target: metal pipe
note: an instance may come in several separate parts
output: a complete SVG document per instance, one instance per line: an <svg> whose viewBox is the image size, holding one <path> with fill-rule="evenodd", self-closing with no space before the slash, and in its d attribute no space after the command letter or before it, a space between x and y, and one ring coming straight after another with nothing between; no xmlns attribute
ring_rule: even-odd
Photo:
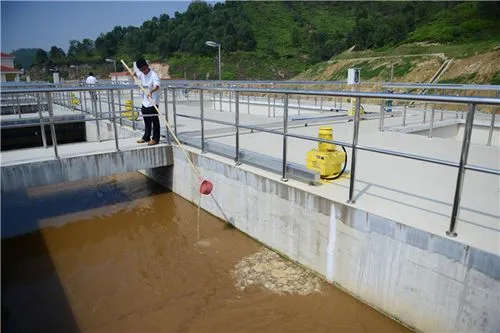
<svg viewBox="0 0 500 333"><path fill-rule="evenodd" d="M356 202L353 198L355 181L355 173L356 163L357 147L359 133L360 111L361 101L359 97L356 101L356 107L354 119L354 126L353 137L351 157L351 169L349 193L349 198L347 202L352 204Z"/></svg>
<svg viewBox="0 0 500 333"><path fill-rule="evenodd" d="M82 113L87 112L87 100L86 93L88 92L84 92L84 105L81 105L82 109Z"/></svg>
<svg viewBox="0 0 500 333"><path fill-rule="evenodd" d="M270 116L270 96L269 95L267 96L268 100L268 119Z"/></svg>
<svg viewBox="0 0 500 333"><path fill-rule="evenodd" d="M288 181L287 176L286 170L287 158L287 144L288 122L288 102L289 98L288 94L285 94L284 103L283 127L283 143L282 174L282 181L286 182Z"/></svg>
<svg viewBox="0 0 500 333"><path fill-rule="evenodd" d="M426 120L427 108L427 103L425 103L424 106L423 118L423 122L421 122L425 124Z"/></svg>
<svg viewBox="0 0 500 333"><path fill-rule="evenodd" d="M101 142L101 138L100 131L97 107L97 104L96 95L94 91L94 95L91 95L92 100L91 101L93 115L94 115L96 123L97 136L98 142Z"/></svg>
<svg viewBox="0 0 500 333"><path fill-rule="evenodd" d="M119 151L120 151L118 141L118 135L116 121L116 116L115 112L116 112L114 100L114 95L112 92L110 96L111 98L110 103L111 101L112 118L113 122L114 134L116 150Z"/></svg>
<svg viewBox="0 0 500 333"><path fill-rule="evenodd" d="M176 91L177 90L173 89L172 103L173 115L173 119L174 133L176 137L178 136L177 129L177 122L176 105Z"/></svg>
<svg viewBox="0 0 500 333"><path fill-rule="evenodd" d="M492 137L493 133L494 125L495 125L495 121L496 109L492 109L491 121L490 126L487 143L487 146L491 146Z"/></svg>
<svg viewBox="0 0 500 333"><path fill-rule="evenodd" d="M52 100L50 92L47 92L47 99L49 116L51 133L51 136L54 149L55 157L59 159L59 157L57 145L56 130L55 132L54 118L53 111Z"/></svg>
<svg viewBox="0 0 500 333"><path fill-rule="evenodd" d="M22 118L21 113L22 113L19 99L19 94L16 95L17 104L18 108L19 116L20 120Z"/></svg>
<svg viewBox="0 0 500 333"><path fill-rule="evenodd" d="M43 107L40 101L40 95L38 92L36 95L38 111L39 113L40 124L41 134L43 146L45 148L47 148L47 143L45 131L45 126L42 124L43 120Z"/></svg>
<svg viewBox="0 0 500 333"><path fill-rule="evenodd" d="M455 193L452 211L450 224L449 229L446 233L447 236L452 237L457 237L456 229L457 217L461 197L464 175L465 167L467 163L468 154L470 145L471 134L473 126L474 117L475 109L475 104L469 104L469 110L467 114L466 124L463 141L456 184Z"/></svg>
<svg viewBox="0 0 500 333"><path fill-rule="evenodd" d="M488 137L487 146L491 146L491 142L494 128L495 122L495 118L498 107L492 107L492 111L490 127ZM500 94L500 91L497 91L496 97L498 98Z"/></svg>
<svg viewBox="0 0 500 333"><path fill-rule="evenodd" d="M205 153L205 147L204 120L204 106L203 95L203 91L200 91L200 111L201 129L201 149L202 153Z"/></svg>
<svg viewBox="0 0 500 333"><path fill-rule="evenodd" d="M298 115L300 115L301 108L300 101L300 96L298 96Z"/></svg>
<svg viewBox="0 0 500 333"><path fill-rule="evenodd" d="M248 95L247 98L247 114L250 114L250 95Z"/></svg>
<svg viewBox="0 0 500 333"><path fill-rule="evenodd" d="M168 87L164 88L164 96L165 114L165 120L169 125L168 116ZM167 142L170 146L171 142L170 137L170 132L168 128L167 127L166 136ZM202 94L202 90L200 93Z"/></svg>
<svg viewBox="0 0 500 333"><path fill-rule="evenodd" d="M100 89L98 92L97 90L97 95L99 106L99 113L101 119L103 117L102 108L101 93Z"/></svg>
<svg viewBox="0 0 500 333"><path fill-rule="evenodd" d="M405 101L403 108L403 124L401 125L406 126L406 122L407 108L407 104Z"/></svg>
<svg viewBox="0 0 500 333"><path fill-rule="evenodd" d="M275 108L276 110L276 97L274 94L273 99L273 117L277 116L276 115Z"/></svg>
<svg viewBox="0 0 500 333"><path fill-rule="evenodd" d="M381 100L380 108L379 125L379 131L384 131L384 123L385 117L384 100ZM357 100L356 98L356 104L357 102L358 98Z"/></svg>
<svg viewBox="0 0 500 333"><path fill-rule="evenodd" d="M434 122L435 110L435 105L432 106L431 115L430 123L429 127L428 138L432 138L432 134Z"/></svg>
<svg viewBox="0 0 500 333"><path fill-rule="evenodd" d="M241 163L239 159L240 152L239 143L239 93L240 92L236 91L236 94L235 99L236 97L235 124L236 136L235 163L236 165L240 165Z"/></svg>

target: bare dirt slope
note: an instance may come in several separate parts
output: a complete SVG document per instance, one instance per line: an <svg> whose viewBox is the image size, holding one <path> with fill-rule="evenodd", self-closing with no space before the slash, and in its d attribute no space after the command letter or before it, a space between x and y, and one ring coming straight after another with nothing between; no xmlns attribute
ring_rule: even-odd
<svg viewBox="0 0 500 333"><path fill-rule="evenodd" d="M391 77L391 67L393 67L393 82L429 83L446 60L452 60L449 66L439 77L437 83L450 83L448 82L479 84L491 84L495 77L500 76L500 49L496 49L489 52L469 57L452 59L440 53L421 55L408 55L356 58L328 61L302 73L294 78L296 80L345 81L347 76L347 69L355 67L361 68L361 79L366 82L388 82Z"/></svg>

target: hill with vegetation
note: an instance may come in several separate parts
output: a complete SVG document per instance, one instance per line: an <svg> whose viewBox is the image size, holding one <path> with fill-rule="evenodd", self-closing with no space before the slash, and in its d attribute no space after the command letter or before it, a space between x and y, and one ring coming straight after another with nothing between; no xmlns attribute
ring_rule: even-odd
<svg viewBox="0 0 500 333"><path fill-rule="evenodd" d="M205 45L205 41L212 40L221 44L223 70L222 78L226 80L283 80L292 78L314 80L345 80L347 67L362 67L361 76L362 80L397 80L409 82L427 82L445 63L447 67L439 79L448 82L498 83L500 76L498 61L500 38L500 2L415 2L411 1L393 2L325 2L295 1L277 2L231 1L212 5L202 2L193 2L184 13L177 13L172 17L164 13L145 22L139 27L115 27L112 31L102 34L95 40L70 41L67 54L55 45L48 51L36 49L30 74L36 79L47 77L50 68L59 68L63 77L70 78L77 74L69 69L70 65L79 66L86 70L92 70L104 78L112 69L112 64L103 62L105 58L123 59L129 63L141 55L150 61L168 63L172 78L217 79L217 50ZM451 75L454 67L465 69L463 61L472 57L483 57L469 63L469 70Z"/></svg>

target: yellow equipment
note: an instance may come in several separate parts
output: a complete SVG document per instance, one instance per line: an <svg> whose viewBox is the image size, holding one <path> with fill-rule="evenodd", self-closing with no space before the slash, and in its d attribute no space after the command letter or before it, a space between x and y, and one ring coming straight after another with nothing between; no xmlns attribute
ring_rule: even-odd
<svg viewBox="0 0 500 333"><path fill-rule="evenodd" d="M80 100L73 94L75 93L71 93L70 98L71 96L71 98L70 102L72 106L76 106L80 105Z"/></svg>
<svg viewBox="0 0 500 333"><path fill-rule="evenodd" d="M319 172L322 179L334 179L339 177L343 171L343 165L346 161L346 155L345 151L339 151L335 144L319 142L318 145L318 149L314 149L307 152L306 159L306 168ZM327 140L333 140L332 127L320 127L319 132L319 138Z"/></svg>
<svg viewBox="0 0 500 333"><path fill-rule="evenodd" d="M133 101L131 100L125 100L125 112L123 112L123 116L131 120L133 119L137 120L138 114L138 112L133 111Z"/></svg>
<svg viewBox="0 0 500 333"><path fill-rule="evenodd" d="M352 98L354 99L348 99L348 102L350 102L350 107L347 112L348 117L349 116L353 116L355 115L356 105L356 98ZM365 111L362 105L360 105L360 115L366 114L365 113Z"/></svg>

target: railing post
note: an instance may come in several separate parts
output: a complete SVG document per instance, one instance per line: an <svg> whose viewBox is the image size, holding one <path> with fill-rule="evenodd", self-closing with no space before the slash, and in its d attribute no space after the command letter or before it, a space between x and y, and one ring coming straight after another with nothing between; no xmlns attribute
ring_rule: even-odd
<svg viewBox="0 0 500 333"><path fill-rule="evenodd" d="M118 102L119 116L120 126L123 126L122 111L121 96L121 92L118 88L117 92Z"/></svg>
<svg viewBox="0 0 500 333"><path fill-rule="evenodd" d="M168 87L167 87L165 88L164 89L164 96L165 114L165 120L168 124L169 123L168 116ZM170 132L168 128L167 127L166 135L167 143L170 144L171 144L170 137Z"/></svg>
<svg viewBox="0 0 500 333"><path fill-rule="evenodd" d="M200 90L200 111L201 131L201 149L202 153L205 153L205 143L204 124L204 107L203 94L203 90Z"/></svg>
<svg viewBox="0 0 500 333"><path fill-rule="evenodd" d="M239 93L240 92L236 91L236 97L235 95L236 100L235 111L235 121L236 137L236 141L235 158L235 162L236 166L241 164L239 157L240 153L239 144L239 114L240 116L239 109Z"/></svg>
<svg viewBox="0 0 500 333"><path fill-rule="evenodd" d="M131 106L132 124L133 129L134 131L136 129L136 125L135 120L136 119L135 115L134 98L133 94L133 90L131 88L130 93ZM168 132L167 130L167 134L168 136Z"/></svg>
<svg viewBox="0 0 500 333"><path fill-rule="evenodd" d="M379 131L384 131L384 127L385 113L384 104L385 100L382 99L381 101L380 108L379 125ZM359 98L356 98L356 104L358 99Z"/></svg>
<svg viewBox="0 0 500 333"><path fill-rule="evenodd" d="M222 91L220 91L219 94L220 109L220 113L221 112L223 111L222 106Z"/></svg>
<svg viewBox="0 0 500 333"><path fill-rule="evenodd" d="M300 94L298 97L298 115L300 115L301 108L300 101Z"/></svg>
<svg viewBox="0 0 500 333"><path fill-rule="evenodd" d="M287 137L288 127L287 129L288 123L288 102L289 98L288 94L285 94L284 103L283 125L283 152L282 177L282 181L286 182L288 181L286 169L287 161Z"/></svg>
<svg viewBox="0 0 500 333"><path fill-rule="evenodd" d="M274 94L273 99L273 117L276 117L276 111L275 113L276 109L275 111L276 107L276 97Z"/></svg>
<svg viewBox="0 0 500 333"><path fill-rule="evenodd" d="M403 108L403 121L402 125L403 127L406 126L406 122L407 108L407 104L405 101Z"/></svg>
<svg viewBox="0 0 500 333"><path fill-rule="evenodd" d="M22 118L21 114L22 112L20 103L19 98L19 94L16 94L16 99L19 113L19 117L20 119Z"/></svg>
<svg viewBox="0 0 500 333"><path fill-rule="evenodd" d="M172 89L173 93L172 100L173 118L174 133L176 137L178 137L177 130L177 125L176 127L177 122L176 113L176 90L174 89Z"/></svg>
<svg viewBox="0 0 500 333"><path fill-rule="evenodd" d="M270 97L269 93L267 97L268 99L268 118L270 118Z"/></svg>
<svg viewBox="0 0 500 333"><path fill-rule="evenodd" d="M435 105L433 104L431 112L430 124L429 127L428 138L432 138L432 134L434 122L435 112Z"/></svg>
<svg viewBox="0 0 500 333"><path fill-rule="evenodd" d="M488 137L487 146L491 146L491 142L494 128L495 122L496 108L492 108L492 112L491 119L490 127Z"/></svg>
<svg viewBox="0 0 500 333"><path fill-rule="evenodd" d="M356 106L354 120L354 126L352 146L351 159L350 183L349 192L349 198L347 202L352 204L356 202L353 198L355 181L356 157L357 157L357 147L359 132L360 112L361 102L361 98L356 98Z"/></svg>
<svg viewBox="0 0 500 333"><path fill-rule="evenodd" d="M427 108L427 103L425 103L424 106L423 118L423 122L421 122L425 124L426 120Z"/></svg>
<svg viewBox="0 0 500 333"><path fill-rule="evenodd" d="M40 121L40 125L42 141L44 149L45 148L47 148L47 143L45 131L45 125L43 125L43 107L41 104L40 98L40 94L38 92L36 95L38 109Z"/></svg>
<svg viewBox="0 0 500 333"><path fill-rule="evenodd" d="M52 141L54 149L55 157L59 159L57 144L56 134L54 121L53 112L52 100L50 92L47 92L47 97L48 109L49 113L50 125Z"/></svg>
<svg viewBox="0 0 500 333"><path fill-rule="evenodd" d="M97 106L97 95L95 91L94 90L94 94L90 97L92 98L91 102L94 116L95 114L96 122L97 134L98 142L101 142L101 137L99 123L99 116Z"/></svg>
<svg viewBox="0 0 500 333"><path fill-rule="evenodd" d="M494 128L495 122L495 118L498 107L496 106L492 106L492 111L490 127L488 137L487 146L491 146L491 142ZM500 91L497 91L496 97L498 98L500 94Z"/></svg>
<svg viewBox="0 0 500 333"><path fill-rule="evenodd" d="M110 97L111 107L113 124L114 132L116 150L120 152L118 140L118 135L116 121L115 107L114 98L114 94L112 93L111 92Z"/></svg>
<svg viewBox="0 0 500 333"><path fill-rule="evenodd" d="M86 91L84 91L84 106L81 102L82 112L82 113L87 112L87 104Z"/></svg>
<svg viewBox="0 0 500 333"><path fill-rule="evenodd" d="M457 216L460 203L463 183L465 168L467 161L470 144L471 136L473 125L475 109L475 104L469 104L469 110L467 114L466 124L464 134L460 159L458 172L453 205L449 230L445 232L447 236L452 237L457 237L456 228Z"/></svg>
<svg viewBox="0 0 500 333"><path fill-rule="evenodd" d="M247 114L250 114L250 93L247 97L247 109L248 107L247 111Z"/></svg>

